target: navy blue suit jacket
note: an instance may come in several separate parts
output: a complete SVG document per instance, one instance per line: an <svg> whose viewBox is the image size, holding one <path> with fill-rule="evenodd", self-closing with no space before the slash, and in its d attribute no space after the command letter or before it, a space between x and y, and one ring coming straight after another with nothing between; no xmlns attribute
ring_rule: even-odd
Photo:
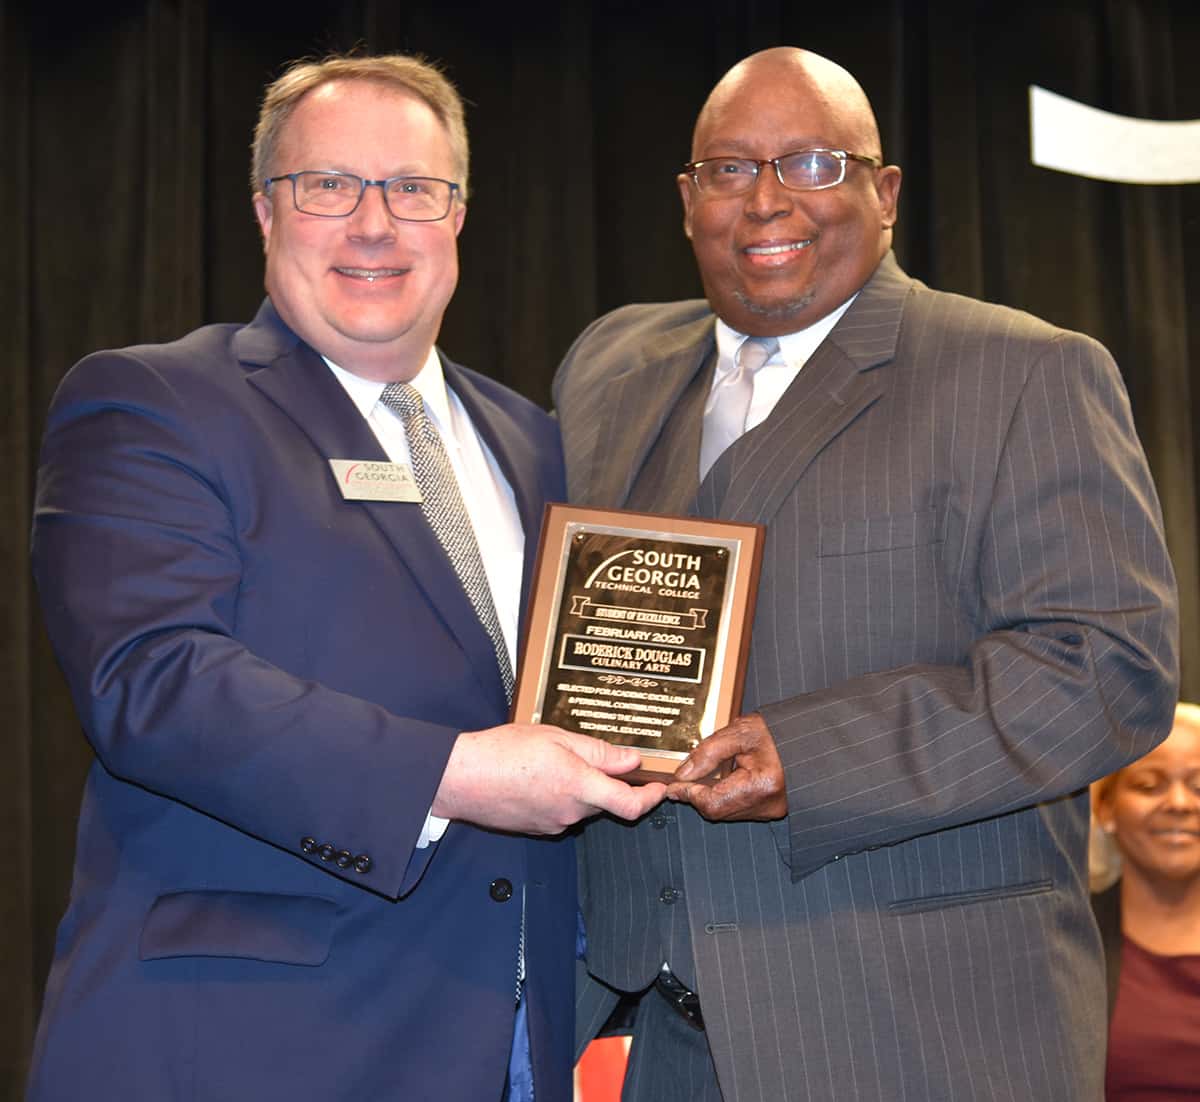
<svg viewBox="0 0 1200 1102"><path fill-rule="evenodd" d="M52 405L42 454L33 537L34 568L49 632L97 759L84 791L72 898L58 937L34 1054L31 1099L461 1100L499 1099L509 1054L522 891L526 892L530 1027L539 1102L569 1099L576 874L570 840L531 840L453 823L439 844L413 852L456 734L504 722L508 710L491 643L416 503L343 501L329 459L386 459L368 425L320 358L283 324L268 300L250 326L208 326L174 343L90 355L67 375ZM443 359L446 375L513 487L531 562L545 500L563 498L558 431L545 413L500 385Z"/></svg>

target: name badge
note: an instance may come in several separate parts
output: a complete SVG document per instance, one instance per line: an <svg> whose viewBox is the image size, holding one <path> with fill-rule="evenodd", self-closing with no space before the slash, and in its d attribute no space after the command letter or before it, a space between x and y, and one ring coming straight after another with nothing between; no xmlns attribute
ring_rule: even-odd
<svg viewBox="0 0 1200 1102"><path fill-rule="evenodd" d="M412 502L422 502L422 495L409 466L390 462L341 459L329 459L330 464L337 484L345 500Z"/></svg>

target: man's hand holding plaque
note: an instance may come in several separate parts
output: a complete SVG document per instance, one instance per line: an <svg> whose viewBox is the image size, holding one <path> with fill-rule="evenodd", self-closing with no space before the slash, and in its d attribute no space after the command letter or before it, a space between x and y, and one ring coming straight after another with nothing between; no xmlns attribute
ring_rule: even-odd
<svg viewBox="0 0 1200 1102"><path fill-rule="evenodd" d="M631 748L619 747L552 727L511 725L460 734L451 752L432 810L437 817L462 820L493 829L537 835L555 835L584 819L601 812L632 821L644 815L663 798L663 786L651 783L634 789L624 782L626 774L637 765L637 756Z"/></svg>
<svg viewBox="0 0 1200 1102"><path fill-rule="evenodd" d="M773 738L760 715L753 713L737 718L726 727L705 739L678 768L666 791L667 799L689 803L706 818L712 821L766 821L784 818L787 813L787 795L783 766Z"/></svg>

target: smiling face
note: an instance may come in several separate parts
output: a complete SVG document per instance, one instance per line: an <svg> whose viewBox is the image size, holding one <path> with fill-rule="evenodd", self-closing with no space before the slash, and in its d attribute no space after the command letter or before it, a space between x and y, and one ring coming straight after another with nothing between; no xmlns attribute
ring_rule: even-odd
<svg viewBox="0 0 1200 1102"><path fill-rule="evenodd" d="M877 168L851 161L842 184L819 191L788 190L769 166L762 169L752 190L740 196L714 198L699 190L689 175L677 178L685 212L685 231L692 242L706 294L716 314L739 332L762 337L797 331L825 317L862 287L890 246L900 185L899 167ZM879 141L873 115L861 89L843 69L817 56L786 47L757 53L734 68L715 88L696 123L692 160L724 156L765 159L808 148L830 148L879 157Z"/></svg>
<svg viewBox="0 0 1200 1102"><path fill-rule="evenodd" d="M1127 876L1132 874L1152 883L1191 881L1200 878L1200 723L1182 710L1169 737L1149 754L1119 772L1098 795L1096 817L1102 828L1114 835L1124 861Z"/></svg>
<svg viewBox="0 0 1200 1102"><path fill-rule="evenodd" d="M255 194L254 207L263 235L267 260L266 287L280 316L308 344L344 368L365 377L389 381L409 379L420 369L437 335L443 314L458 281L457 238L466 210L457 199L442 221L417 223L397 220L387 210L380 187L368 187L356 212L344 218L328 218L299 212L293 205L291 183L280 180L268 194ZM270 175L309 170L337 170L376 180L407 174L454 180L453 156L445 129L427 103L398 89L362 79L326 83L303 96L284 128Z"/></svg>

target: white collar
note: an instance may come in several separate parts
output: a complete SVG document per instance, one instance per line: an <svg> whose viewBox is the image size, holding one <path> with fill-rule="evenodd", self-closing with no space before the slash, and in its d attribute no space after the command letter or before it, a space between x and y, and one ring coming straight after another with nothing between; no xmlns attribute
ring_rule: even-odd
<svg viewBox="0 0 1200 1102"><path fill-rule="evenodd" d="M442 365L435 346L431 348L424 363L416 375L408 381L420 392L427 409L440 430L445 430L451 423L450 401ZM369 418L387 383L361 377L337 365L326 357L321 357L342 384L364 418Z"/></svg>
<svg viewBox="0 0 1200 1102"><path fill-rule="evenodd" d="M780 349L772 359L797 370L804 364L833 328L857 297L857 293L837 308L816 322L795 332L778 335ZM716 338L719 357L718 366L718 376L723 370L730 371L734 369L736 348L747 338L718 317L716 324Z"/></svg>

